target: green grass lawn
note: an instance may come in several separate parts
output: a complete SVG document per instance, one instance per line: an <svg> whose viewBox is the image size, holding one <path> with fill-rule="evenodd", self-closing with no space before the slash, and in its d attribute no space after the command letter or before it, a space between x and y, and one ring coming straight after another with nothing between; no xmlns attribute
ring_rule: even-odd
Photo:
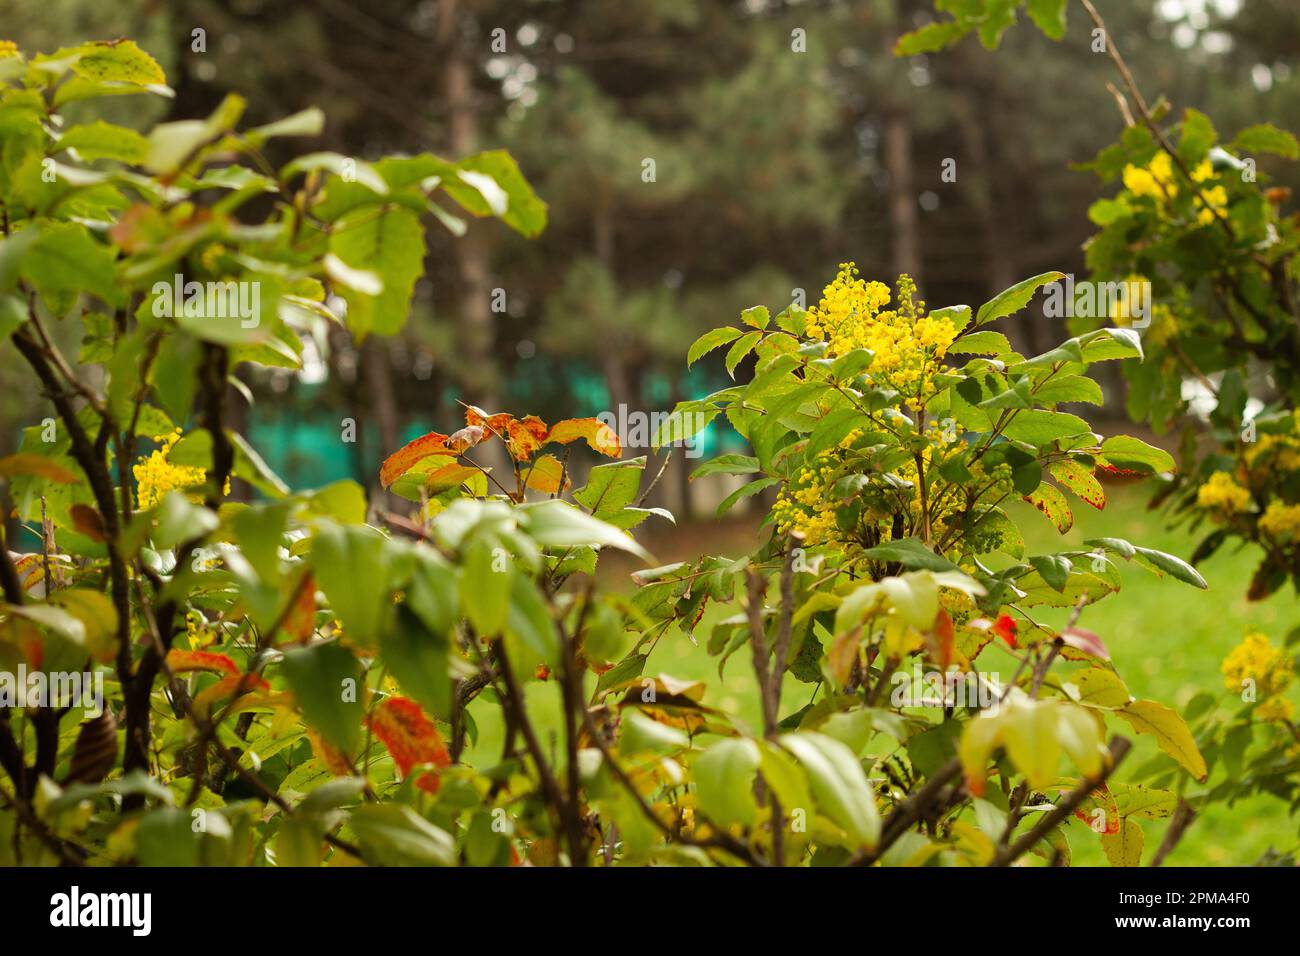
<svg viewBox="0 0 1300 956"><path fill-rule="evenodd" d="M1125 566L1123 590L1087 610L1081 623L1102 636L1120 673L1136 697L1157 699L1181 710L1198 690L1223 691L1220 662L1248 628L1261 628L1276 642L1300 620L1290 588L1257 605L1243 598L1254 566L1255 553L1225 548L1199 568L1211 587L1206 592L1167 578L1158 578L1137 565ZM1286 804L1263 796L1231 806L1216 806L1202 813L1167 863L1174 865L1237 865L1253 863L1270 847L1294 851L1298 845L1296 821L1288 819ZM1196 541L1184 532L1166 530L1159 514L1146 510L1147 491L1137 488L1115 488L1108 507L1101 513L1075 501L1076 524L1064 538L1029 505L1013 505L1014 516L1024 531L1030 554L1080 546L1085 537L1116 536L1187 558ZM704 648L711 622L738 610L727 606L711 608L697 632L699 646L677 631L663 637L645 671L705 681L709 687L703 702L757 725L759 716L747 654L734 655L720 678L716 661ZM480 736L469 757L487 765L500 754L501 730L494 707L475 706ZM529 702L546 734L556 731L557 685L532 683L528 689ZM1075 865L1106 865L1096 836L1077 820L1069 829ZM1134 736L1127 724L1115 720L1113 729L1135 740L1126 768L1132 771L1160 753L1151 738ZM1010 675L1015 666L1012 658L993 645L979 657L980 669ZM813 687L787 678L783 698L783 714L799 708L809 700ZM1147 860L1164 833L1164 821L1144 821ZM1045 612L1040 618L1049 623L1062 624L1065 612Z"/></svg>

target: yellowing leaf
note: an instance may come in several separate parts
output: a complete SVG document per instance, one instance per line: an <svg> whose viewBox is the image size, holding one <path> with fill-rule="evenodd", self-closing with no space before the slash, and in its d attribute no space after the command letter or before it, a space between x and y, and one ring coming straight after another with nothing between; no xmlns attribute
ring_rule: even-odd
<svg viewBox="0 0 1300 956"><path fill-rule="evenodd" d="M556 423L546 436L546 441L567 444L575 440L584 439L592 449L607 457L616 458L621 454L621 443L616 433L606 424L595 418L566 419Z"/></svg>
<svg viewBox="0 0 1300 956"><path fill-rule="evenodd" d="M547 454L537 458L525 470L525 486L546 493L555 493L561 491L561 484L566 489L571 483L569 477L566 473L564 465L554 456Z"/></svg>
<svg viewBox="0 0 1300 956"><path fill-rule="evenodd" d="M1131 724L1137 732L1154 736L1162 750L1174 759L1199 781L1203 781L1208 774L1207 766L1188 727L1182 717L1169 707L1152 700L1137 700L1116 711L1118 715Z"/></svg>
<svg viewBox="0 0 1300 956"><path fill-rule="evenodd" d="M380 475L381 484L386 488L403 475L422 459L440 452L447 453L447 435L436 432L430 432L408 443L388 457L381 466Z"/></svg>
<svg viewBox="0 0 1300 956"><path fill-rule="evenodd" d="M1045 483L1023 498L1050 519L1062 535L1068 532L1073 525L1073 515L1063 494L1055 487Z"/></svg>

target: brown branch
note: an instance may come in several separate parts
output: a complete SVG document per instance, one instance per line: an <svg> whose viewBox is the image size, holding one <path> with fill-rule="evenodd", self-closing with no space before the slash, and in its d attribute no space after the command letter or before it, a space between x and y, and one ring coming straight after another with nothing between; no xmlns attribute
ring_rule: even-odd
<svg viewBox="0 0 1300 956"><path fill-rule="evenodd" d="M1178 844L1187 830L1195 820L1197 815L1189 803L1181 798L1167 828L1165 835L1150 862L1150 867L1159 867Z"/></svg>

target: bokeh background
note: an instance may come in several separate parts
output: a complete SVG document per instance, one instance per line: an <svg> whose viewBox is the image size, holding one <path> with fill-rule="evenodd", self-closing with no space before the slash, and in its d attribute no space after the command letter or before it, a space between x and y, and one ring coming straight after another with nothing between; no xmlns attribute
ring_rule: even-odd
<svg viewBox="0 0 1300 956"><path fill-rule="evenodd" d="M1011 30L996 54L970 40L945 55L898 60L890 52L896 37L924 21L930 5L916 0L46 0L0 0L0 37L41 52L87 39L130 37L150 51L167 70L175 99L113 103L114 120L132 125L205 115L232 89L247 96L250 125L318 105L328 118L320 144L274 141L272 151L332 150L364 158L429 150L453 157L500 146L510 150L551 211L542 237L525 241L492 222L473 223L464 240L431 232L427 268L403 333L356 348L343 334L313 349L302 372L240 372L256 401L239 404L240 426L292 486L309 486L348 476L374 488L381 458L411 436L460 425L459 401L551 419L614 410L661 411L726 383L719 355L686 370L685 348L694 337L759 302L779 310L801 290L814 301L841 261L855 259L868 277L914 276L931 306L982 302L1020 278L1051 269L1082 273L1088 206L1100 194L1093 175L1070 169L1115 139L1123 123L1107 84L1116 80L1107 57L1092 52L1080 10L1071 6L1068 38L1055 44L1031 28ZM1149 99L1162 92L1175 110L1196 105L1227 134L1259 120L1300 130L1300 4L1293 0L1096 0ZM1135 570L1122 595L1089 613L1138 694L1183 703L1200 688L1220 686L1217 663L1250 624L1274 633L1295 612L1290 594L1251 606L1242 599L1251 556L1223 552L1203 567L1212 589L1198 594ZM763 500L748 501L724 523L709 518L725 489L686 481L692 462L674 461L655 495L680 521L650 534L651 549L664 560L708 550L739 553L753 545ZM1194 827L1172 862L1241 863L1297 848L1285 807L1261 800L1212 813ZM1070 541L1100 534L1131 536L1186 556L1193 545L1145 509L1145 492L1121 486L1104 514L1082 515ZM0 357L0 455L12 451L21 428L45 417L46 404L18 363ZM711 679L711 702L741 711L754 706L739 668L719 681L714 662L684 639L666 650L663 670ZM1033 309L1004 328L1021 350L1043 351L1067 333ZM1099 367L1107 395L1099 430L1123 428L1123 383L1113 368ZM733 448L739 440L718 420L706 436L705 454ZM344 417L360 423L359 442L339 441ZM1295 172L1263 163L1281 184L1299 186ZM1100 861L1095 845L1075 849L1078 862ZM1045 522L1035 545L1052 548Z"/></svg>

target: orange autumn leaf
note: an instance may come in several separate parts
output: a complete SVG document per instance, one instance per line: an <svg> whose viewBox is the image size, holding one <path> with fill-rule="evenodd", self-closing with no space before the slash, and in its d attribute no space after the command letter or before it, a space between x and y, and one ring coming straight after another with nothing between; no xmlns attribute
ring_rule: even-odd
<svg viewBox="0 0 1300 956"><path fill-rule="evenodd" d="M367 719L368 726L388 750L402 775L406 776L415 767L422 764L431 764L443 768L450 764L450 755L434 723L424 713L418 703L407 698L392 696L381 702ZM416 781L416 786L430 793L438 792L440 781L435 773L424 773Z"/></svg>
<svg viewBox="0 0 1300 956"><path fill-rule="evenodd" d="M238 675L239 669L233 660L227 655L211 652L175 649L168 652L167 659L168 668L174 673L182 673L190 671L201 670Z"/></svg>
<svg viewBox="0 0 1300 956"><path fill-rule="evenodd" d="M935 662L942 670L946 671L952 662L955 637L955 629L953 621L946 610L941 608L938 613L932 631L932 656Z"/></svg>
<svg viewBox="0 0 1300 956"><path fill-rule="evenodd" d="M6 477L29 476L41 478L64 484L72 484L78 481L76 474L57 462L42 455L29 452L20 452L0 458L0 476Z"/></svg>
<svg viewBox="0 0 1300 956"><path fill-rule="evenodd" d="M514 419L509 413L498 413L490 415L477 406L469 405L466 412L466 425L483 427L486 431L504 440L507 436L508 423Z"/></svg>
<svg viewBox="0 0 1300 956"><path fill-rule="evenodd" d="M529 465L525 472L525 486L546 493L555 493L561 490L561 482L566 489L571 485L570 477L566 474L564 465L552 455L547 454L539 457Z"/></svg>
<svg viewBox="0 0 1300 956"><path fill-rule="evenodd" d="M548 430L547 425L538 416L529 415L522 419L513 419L507 423L507 447L512 457L517 461L523 461L531 458L545 443Z"/></svg>
<svg viewBox="0 0 1300 956"><path fill-rule="evenodd" d="M304 642L311 637L315 629L315 617L317 608L316 595L316 584L314 575L307 573L299 584L291 605L285 614L282 624L282 629L293 641Z"/></svg>
<svg viewBox="0 0 1300 956"><path fill-rule="evenodd" d="M328 742L318 733L314 730L309 728L307 732L313 753L320 762L335 776L351 776L351 769L347 758L343 751Z"/></svg>
<svg viewBox="0 0 1300 956"><path fill-rule="evenodd" d="M448 436L437 432L430 432L408 443L384 460L380 472L381 485L386 488L408 471L417 463L424 458L437 453L447 451L446 442Z"/></svg>
<svg viewBox="0 0 1300 956"><path fill-rule="evenodd" d="M622 451L620 441L616 433L606 424L595 418L566 419L556 423L547 435L545 441L566 444L583 438L593 450L608 457L615 458L619 457Z"/></svg>
<svg viewBox="0 0 1300 956"><path fill-rule="evenodd" d="M193 700L193 707L196 713L206 717L211 711L214 704L233 697L237 697L256 691L269 691L270 687L268 682L255 674L247 673L242 674L236 673L223 677L196 695Z"/></svg>

